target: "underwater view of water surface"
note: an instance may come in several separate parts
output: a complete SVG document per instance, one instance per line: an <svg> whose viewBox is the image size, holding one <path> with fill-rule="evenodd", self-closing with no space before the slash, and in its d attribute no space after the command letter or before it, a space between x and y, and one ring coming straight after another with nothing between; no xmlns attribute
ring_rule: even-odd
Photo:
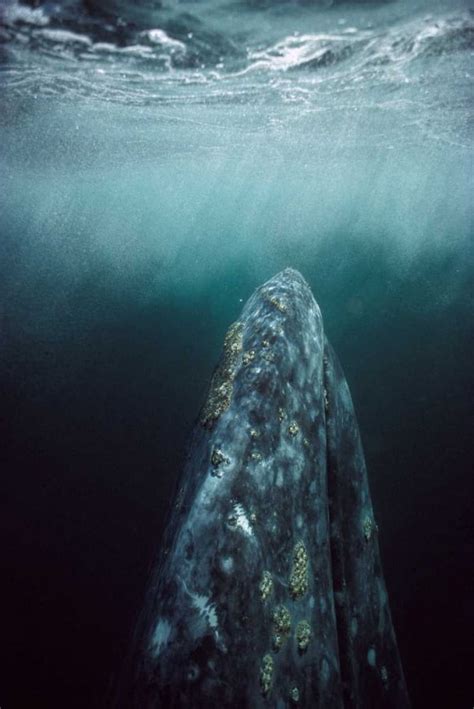
<svg viewBox="0 0 474 709"><path fill-rule="evenodd" d="M255 288L288 265L302 272L321 308L326 332L339 356L352 392L364 446L391 612L413 707L471 707L474 616L472 597L473 406L474 304L472 99L474 13L465 0L322 1L248 0L97 0L32 1L2 0L0 7L0 404L2 492L2 595L0 701L2 709L112 706L192 431L228 327Z"/></svg>

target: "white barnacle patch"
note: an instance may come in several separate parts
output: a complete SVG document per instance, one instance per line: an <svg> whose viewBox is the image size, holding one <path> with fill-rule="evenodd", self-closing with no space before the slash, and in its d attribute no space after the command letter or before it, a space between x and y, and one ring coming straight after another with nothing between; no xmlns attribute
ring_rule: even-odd
<svg viewBox="0 0 474 709"><path fill-rule="evenodd" d="M277 534L279 529L278 524L278 516L276 512L277 511L274 511L269 519L267 519L267 523L266 526L268 531L273 535Z"/></svg>
<svg viewBox="0 0 474 709"><path fill-rule="evenodd" d="M216 640L219 644L221 642L218 627L218 619L215 604L211 602L208 596L190 590L185 581L181 579L184 590L190 599L193 607L197 612L190 621L189 626L191 631L196 638L204 634L206 625L212 629Z"/></svg>
<svg viewBox="0 0 474 709"><path fill-rule="evenodd" d="M194 606L199 613L207 622L211 628L216 629L218 625L217 613L214 604L212 604L207 596L188 591Z"/></svg>
<svg viewBox="0 0 474 709"><path fill-rule="evenodd" d="M216 629L217 629L218 625L218 621L216 609L214 605L211 605L207 608L206 617L211 628Z"/></svg>
<svg viewBox="0 0 474 709"><path fill-rule="evenodd" d="M233 513L235 521L235 527L239 528L246 534L251 535L253 534L253 530L247 515L246 511L241 503L236 503L233 508Z"/></svg>
<svg viewBox="0 0 474 709"><path fill-rule="evenodd" d="M228 574L232 573L232 572L234 568L234 562L233 558L229 556L230 557L225 557L221 558L220 564L221 568L224 573Z"/></svg>
<svg viewBox="0 0 474 709"><path fill-rule="evenodd" d="M231 529L239 529L250 537L253 533L253 529L243 505L239 502L236 502L227 516L227 526Z"/></svg>
<svg viewBox="0 0 474 709"><path fill-rule="evenodd" d="M294 481L297 482L301 479L302 474L304 470L304 461L303 457L298 458L294 459L292 466L292 470Z"/></svg>
<svg viewBox="0 0 474 709"><path fill-rule="evenodd" d="M372 647L368 649L367 658L368 663L371 667L375 667L376 665L376 653L375 649Z"/></svg>
<svg viewBox="0 0 474 709"><path fill-rule="evenodd" d="M171 631L171 624L165 619L159 618L157 622L151 639L150 648L152 654L156 657L160 654L162 648L166 646L170 637Z"/></svg>
<svg viewBox="0 0 474 709"><path fill-rule="evenodd" d="M357 634L358 630L358 622L356 617L353 617L351 621L351 623L350 628L352 637L355 638Z"/></svg>
<svg viewBox="0 0 474 709"><path fill-rule="evenodd" d="M323 658L321 665L320 676L323 682L327 683L330 677L330 669L329 664L326 658Z"/></svg>

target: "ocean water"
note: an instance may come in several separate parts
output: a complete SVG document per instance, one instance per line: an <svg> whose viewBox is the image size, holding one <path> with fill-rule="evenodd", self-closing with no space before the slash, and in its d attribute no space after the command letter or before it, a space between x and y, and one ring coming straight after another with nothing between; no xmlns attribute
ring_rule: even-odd
<svg viewBox="0 0 474 709"><path fill-rule="evenodd" d="M0 459L2 475L2 541L0 703L2 709L111 706L192 430L226 331L255 287L287 265L299 269L310 283L351 388L364 444L386 578L401 655L414 707L471 707L474 616L472 597L473 406L474 304L472 98L474 15L469 2L460 0L394 0L390 2L288 2L275 0L167 2L113 0L23 3L3 0L0 4Z"/></svg>

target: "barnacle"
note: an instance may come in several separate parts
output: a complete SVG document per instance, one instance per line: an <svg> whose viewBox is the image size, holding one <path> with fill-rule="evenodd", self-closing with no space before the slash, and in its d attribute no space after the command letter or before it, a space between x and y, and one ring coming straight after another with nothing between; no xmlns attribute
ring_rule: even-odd
<svg viewBox="0 0 474 709"><path fill-rule="evenodd" d="M211 455L211 462L214 467L217 467L223 463L229 463L229 459L225 456L221 449L218 448L214 448Z"/></svg>
<svg viewBox="0 0 474 709"><path fill-rule="evenodd" d="M279 311L283 313L287 312L287 307L286 303L282 300L274 296L268 296L268 301Z"/></svg>
<svg viewBox="0 0 474 709"><path fill-rule="evenodd" d="M291 630L291 616L288 610L285 606L281 605L275 609L273 615L274 633L272 639L273 645L275 650L279 650L280 648L286 640Z"/></svg>
<svg viewBox="0 0 474 709"><path fill-rule="evenodd" d="M262 575L261 581L260 582L259 587L261 598L264 601L269 597L273 590L273 581L271 575L269 571L265 570Z"/></svg>
<svg viewBox="0 0 474 709"><path fill-rule="evenodd" d="M251 350L244 353L243 352L242 361L245 366L246 366L252 362L255 358L255 351Z"/></svg>
<svg viewBox="0 0 474 709"><path fill-rule="evenodd" d="M298 623L296 630L296 635L298 650L302 653L306 651L308 647L309 643L311 639L311 629L309 624L307 620L303 620Z"/></svg>
<svg viewBox="0 0 474 709"><path fill-rule="evenodd" d="M299 431L299 427L297 423L294 421L292 421L288 428L288 430L289 434L293 437L296 436Z"/></svg>
<svg viewBox="0 0 474 709"><path fill-rule="evenodd" d="M363 531L365 539L368 542L371 538L373 534L376 530L376 526L373 519L369 516L366 516L363 521Z"/></svg>
<svg viewBox="0 0 474 709"><path fill-rule="evenodd" d="M266 654L262 660L260 671L260 684L261 690L263 695L267 695L270 690L272 684L273 674L274 665L273 660L270 654Z"/></svg>
<svg viewBox="0 0 474 709"><path fill-rule="evenodd" d="M289 696L289 698L291 703L296 704L299 702L300 697L300 693L298 687L294 686L290 689Z"/></svg>
<svg viewBox="0 0 474 709"><path fill-rule="evenodd" d="M277 652L282 647L283 643L286 638L279 633L275 633L272 637L272 643L274 651Z"/></svg>
<svg viewBox="0 0 474 709"><path fill-rule="evenodd" d="M235 376L237 362L242 349L242 325L239 321L230 326L224 339L223 354L220 362L213 375L207 400L203 408L201 416L201 424L206 428L211 429L216 421L225 410L230 406L233 390L233 384Z"/></svg>
<svg viewBox="0 0 474 709"><path fill-rule="evenodd" d="M273 616L273 620L276 630L284 634L288 634L291 629L291 616L288 610L285 606L281 605L275 609Z"/></svg>
<svg viewBox="0 0 474 709"><path fill-rule="evenodd" d="M293 554L293 561L289 585L290 594L295 599L302 597L306 592L308 588L308 555L304 543L300 540L295 546Z"/></svg>
<svg viewBox="0 0 474 709"><path fill-rule="evenodd" d="M213 467L211 473L214 477L221 478L223 477L223 471L220 466L224 463L224 464L228 464L230 461L219 448L214 448L211 455L211 463Z"/></svg>

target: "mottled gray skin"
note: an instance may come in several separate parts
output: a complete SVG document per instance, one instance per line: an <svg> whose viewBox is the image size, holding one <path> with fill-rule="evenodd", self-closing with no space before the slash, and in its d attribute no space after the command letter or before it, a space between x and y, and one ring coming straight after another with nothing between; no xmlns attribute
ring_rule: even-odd
<svg viewBox="0 0 474 709"><path fill-rule="evenodd" d="M248 301L226 347L224 363L218 371L196 430L169 527L165 547L155 573L139 632L140 640L134 663L133 686L125 705L145 709L157 707L360 707L365 709L409 706L387 600L362 449L348 388L338 362L325 339L320 310L302 276L289 268L260 287Z"/></svg>

